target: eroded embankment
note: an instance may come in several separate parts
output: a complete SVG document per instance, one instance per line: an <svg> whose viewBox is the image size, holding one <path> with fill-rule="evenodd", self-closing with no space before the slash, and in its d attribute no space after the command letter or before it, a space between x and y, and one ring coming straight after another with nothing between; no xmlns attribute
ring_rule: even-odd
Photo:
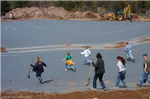
<svg viewBox="0 0 150 99"><path fill-rule="evenodd" d="M9 91L5 91L1 93L1 95L2 99L12 99L16 98L21 99L95 99L93 98L98 99L149 99L150 97L150 88L141 88L143 89L135 90L120 90L104 92L90 91L86 91L82 92L78 91L64 94L54 93L50 93L38 92L40 93L32 92L16 92L16 93Z"/></svg>
<svg viewBox="0 0 150 99"><path fill-rule="evenodd" d="M19 8L17 8L12 10L7 13L5 14L7 15L3 16L3 19L1 16L1 20L2 22L13 21L21 21L31 19L47 19L64 20L89 20L100 21L104 21L108 20L106 18L107 13L106 12L94 13L90 11L82 12L76 11L78 12L70 12L61 7L56 7L52 6L48 8L31 7ZM150 22L150 19L148 18L146 19L139 16L135 14L132 14L133 18L133 21L148 22ZM10 13L13 13L14 18L13 20L9 19ZM118 20L114 20L112 21L116 21ZM126 21L128 20L123 20Z"/></svg>

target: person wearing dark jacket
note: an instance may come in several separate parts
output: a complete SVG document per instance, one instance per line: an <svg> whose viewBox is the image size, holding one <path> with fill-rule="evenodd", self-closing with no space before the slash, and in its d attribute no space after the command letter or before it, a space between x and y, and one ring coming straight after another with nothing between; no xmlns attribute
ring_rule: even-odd
<svg viewBox="0 0 150 99"><path fill-rule="evenodd" d="M33 71L36 72L36 77L40 82L42 85L42 82L43 84L41 75L44 71L44 70L43 66L47 67L47 66L43 61L42 63L42 59L38 57L37 58L37 63L36 61L35 65L32 65L31 63L32 68L33 66Z"/></svg>
<svg viewBox="0 0 150 99"><path fill-rule="evenodd" d="M105 72L104 62L100 53L97 53L96 58L97 56L97 60L96 63L92 62L92 63L95 68L95 73L93 81L93 88L92 89L96 90L97 85L96 82L99 77L99 79L100 83L104 91L106 91L106 87L102 79L103 77L103 75Z"/></svg>

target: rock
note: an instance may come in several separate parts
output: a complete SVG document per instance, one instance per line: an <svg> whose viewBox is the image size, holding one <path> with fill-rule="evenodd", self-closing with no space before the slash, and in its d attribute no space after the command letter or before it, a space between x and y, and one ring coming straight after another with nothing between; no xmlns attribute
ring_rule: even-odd
<svg viewBox="0 0 150 99"><path fill-rule="evenodd" d="M84 18L92 19L95 18L93 19L97 18L98 18L93 12L89 11L85 13L87 14L84 15Z"/></svg>

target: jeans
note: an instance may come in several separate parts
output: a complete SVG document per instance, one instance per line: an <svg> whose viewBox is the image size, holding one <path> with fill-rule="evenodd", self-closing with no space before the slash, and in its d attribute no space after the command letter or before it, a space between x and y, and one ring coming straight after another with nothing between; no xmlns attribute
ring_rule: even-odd
<svg viewBox="0 0 150 99"><path fill-rule="evenodd" d="M36 77L39 81L41 78L41 76L42 72L36 72Z"/></svg>
<svg viewBox="0 0 150 99"><path fill-rule="evenodd" d="M94 75L93 84L93 88L96 88L97 87L96 80L97 82L97 78L99 78L100 84L104 90L106 87L102 79L103 77L103 73L99 74L100 75L96 74Z"/></svg>
<svg viewBox="0 0 150 99"><path fill-rule="evenodd" d="M141 87L145 78L146 76L150 85L150 71L146 72L148 73L143 72L141 78L140 83Z"/></svg>
<svg viewBox="0 0 150 99"><path fill-rule="evenodd" d="M127 57L133 59L132 50L130 50L125 53L127 53Z"/></svg>
<svg viewBox="0 0 150 99"><path fill-rule="evenodd" d="M120 80L121 80L125 87L127 84L125 80L125 78L126 70L123 71L118 73L118 75L116 81L116 85L114 86L119 87Z"/></svg>
<svg viewBox="0 0 150 99"><path fill-rule="evenodd" d="M71 65L73 66L68 66L67 62L66 64L65 62L65 69L71 69L75 70L75 66Z"/></svg>
<svg viewBox="0 0 150 99"><path fill-rule="evenodd" d="M69 64L65 63L65 69L68 69L68 65Z"/></svg>
<svg viewBox="0 0 150 99"><path fill-rule="evenodd" d="M88 59L88 55L86 58L85 56L84 63L90 63L92 62Z"/></svg>

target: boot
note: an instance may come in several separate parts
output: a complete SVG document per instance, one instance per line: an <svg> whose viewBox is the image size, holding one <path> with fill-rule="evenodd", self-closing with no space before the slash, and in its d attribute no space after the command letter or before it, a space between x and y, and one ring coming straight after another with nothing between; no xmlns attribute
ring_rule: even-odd
<svg viewBox="0 0 150 99"><path fill-rule="evenodd" d="M41 77L39 80L41 84L43 84L42 79Z"/></svg>

